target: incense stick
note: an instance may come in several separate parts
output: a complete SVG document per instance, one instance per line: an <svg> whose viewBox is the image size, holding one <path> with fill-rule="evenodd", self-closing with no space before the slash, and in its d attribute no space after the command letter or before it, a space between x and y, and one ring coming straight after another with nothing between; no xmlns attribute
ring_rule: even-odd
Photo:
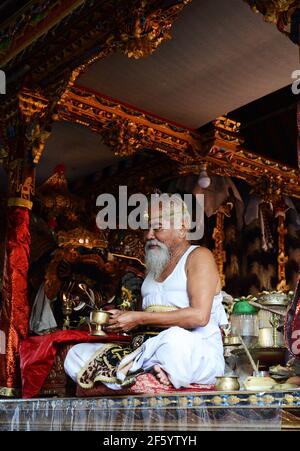
<svg viewBox="0 0 300 451"><path fill-rule="evenodd" d="M255 373L258 373L259 370L252 357L244 341L240 335L238 335L239 338L243 347L250 362Z"/></svg>

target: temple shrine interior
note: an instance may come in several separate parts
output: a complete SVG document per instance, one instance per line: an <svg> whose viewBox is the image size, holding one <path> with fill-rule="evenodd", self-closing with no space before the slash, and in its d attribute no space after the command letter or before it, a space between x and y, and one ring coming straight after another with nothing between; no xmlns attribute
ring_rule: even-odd
<svg viewBox="0 0 300 451"><path fill-rule="evenodd" d="M0 430L245 430L300 430L300 280L300 76L299 63L300 3L294 0L113 0L23 1L7 0L0 4L0 421ZM122 186L128 197L139 192L147 197L164 193L193 196L191 215L195 215L198 194L202 196L203 234L191 243L211 250L218 270L228 325L221 327L226 371L214 383L196 384L178 388L163 385L150 373L141 373L130 386L112 392L100 383L85 389L67 374L63 365L72 347L79 343L116 343L123 348L131 345L132 333L106 334L101 315L113 307L125 311L139 311L142 307L141 287L146 276L144 231L127 227L98 228L99 195L112 195L120 212Z"/></svg>

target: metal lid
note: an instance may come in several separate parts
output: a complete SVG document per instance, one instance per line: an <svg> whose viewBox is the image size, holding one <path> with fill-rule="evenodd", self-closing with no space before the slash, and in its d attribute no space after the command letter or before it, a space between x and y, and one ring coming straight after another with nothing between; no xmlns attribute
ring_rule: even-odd
<svg viewBox="0 0 300 451"><path fill-rule="evenodd" d="M262 292L258 297L258 302L265 306L269 305L270 306L287 306L291 297L290 295L282 292L278 292L274 291L276 292Z"/></svg>

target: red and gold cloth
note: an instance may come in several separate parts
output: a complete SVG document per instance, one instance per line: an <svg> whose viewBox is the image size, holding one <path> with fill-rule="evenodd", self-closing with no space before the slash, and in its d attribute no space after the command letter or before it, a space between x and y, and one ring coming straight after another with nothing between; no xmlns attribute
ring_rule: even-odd
<svg viewBox="0 0 300 451"><path fill-rule="evenodd" d="M287 315L285 325L285 336L288 347L290 351L295 357L300 359L300 280L299 280L292 303Z"/></svg>
<svg viewBox="0 0 300 451"><path fill-rule="evenodd" d="M192 384L188 387L176 389L172 385L168 386L161 384L153 374L148 373L137 376L135 384L129 388L118 390L113 390L107 387L103 384L99 384L93 388L89 389L83 389L78 384L76 395L78 397L87 397L110 396L118 396L139 395L143 394L149 395L185 393L197 393L211 391L215 391L216 389L215 385L208 385Z"/></svg>
<svg viewBox="0 0 300 451"><path fill-rule="evenodd" d="M130 342L132 337L126 336L112 335L100 336L90 336L88 332L76 330L67 330L63 331L58 331L48 335L30 337L26 339L21 343L20 352L20 358L22 382L22 398L31 398L38 395L53 365L57 351L58 345L62 344L71 343L97 342L101 343L124 342Z"/></svg>
<svg viewBox="0 0 300 451"><path fill-rule="evenodd" d="M28 209L16 207L9 207L7 214L7 226L2 295L3 301L1 312L0 321L1 339L5 341L4 345L6 354L0 354L0 388L4 387L9 389L20 388L19 351L20 341L28 336L28 329L30 309L29 308L27 288L27 276L29 265L30 237L29 226L30 214Z"/></svg>

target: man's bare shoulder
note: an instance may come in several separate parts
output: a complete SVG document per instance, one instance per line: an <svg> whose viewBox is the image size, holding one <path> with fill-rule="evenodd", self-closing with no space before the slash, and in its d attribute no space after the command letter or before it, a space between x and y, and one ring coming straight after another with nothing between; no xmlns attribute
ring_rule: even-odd
<svg viewBox="0 0 300 451"><path fill-rule="evenodd" d="M194 264L198 264L201 262L202 264L207 263L208 265L211 264L215 264L215 260L212 252L208 249L204 247L198 247L193 251L191 252L188 258L187 262L187 266L193 266Z"/></svg>

